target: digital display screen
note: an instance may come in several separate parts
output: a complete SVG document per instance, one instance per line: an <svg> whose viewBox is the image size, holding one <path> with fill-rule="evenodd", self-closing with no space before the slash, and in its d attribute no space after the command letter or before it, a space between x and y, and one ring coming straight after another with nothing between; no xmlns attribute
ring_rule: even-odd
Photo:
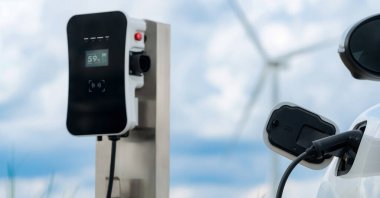
<svg viewBox="0 0 380 198"><path fill-rule="evenodd" d="M95 67L108 66L109 64L109 50L107 49L101 49L97 50L91 50L85 51L85 62L86 62L85 66L88 67Z"/></svg>

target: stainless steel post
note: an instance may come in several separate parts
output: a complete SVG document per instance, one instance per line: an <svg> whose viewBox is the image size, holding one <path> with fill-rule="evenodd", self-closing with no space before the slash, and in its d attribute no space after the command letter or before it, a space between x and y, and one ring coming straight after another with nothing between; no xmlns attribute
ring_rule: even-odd
<svg viewBox="0 0 380 198"><path fill-rule="evenodd" d="M137 91L136 95L139 99L139 126L135 129L131 131L129 137L123 138L117 142L115 176L112 195L113 198L169 198L169 162L170 128L169 122L170 116L170 25L149 21L147 21L146 44L146 51L149 55L151 59L151 69L145 76L145 80L144 87ZM98 141L96 145L96 198L105 198L107 189L110 159L111 149L111 142L104 136L102 141Z"/></svg>

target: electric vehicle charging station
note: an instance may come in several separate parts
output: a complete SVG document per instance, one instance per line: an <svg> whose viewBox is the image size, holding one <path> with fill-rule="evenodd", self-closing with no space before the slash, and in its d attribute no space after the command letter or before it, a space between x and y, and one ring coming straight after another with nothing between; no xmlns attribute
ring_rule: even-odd
<svg viewBox="0 0 380 198"><path fill-rule="evenodd" d="M169 122L170 106L170 25L147 20L134 19L121 12L117 11L73 16L69 21L67 27L69 55L69 99L67 119L67 128L71 134L80 136L85 135L97 136L96 151L96 190L95 194L97 198L109 197L116 198L120 197L147 198L169 198L169 141L170 127Z"/></svg>
<svg viewBox="0 0 380 198"><path fill-rule="evenodd" d="M264 140L269 147L274 151L294 161L289 166L285 172L279 186L276 197L280 198L287 179L294 167L299 163L313 169L320 169L326 166L326 160L329 160L327 172L320 185L317 197L324 198L336 198L345 197L349 198L366 197L380 197L380 116L380 104L376 105L359 115L352 124L349 131L337 134L328 132L328 130L321 128L328 122L332 123L321 116L303 109L291 103L283 103L276 106L273 110L268 120L264 134ZM380 77L380 15L375 15L362 20L353 26L344 33L338 51L343 62L349 70L354 78L379 81ZM310 125L313 130L305 131L303 125ZM309 116L321 119L313 119L311 126ZM283 112L284 115L279 115L279 112ZM293 112L287 109L293 108Z"/></svg>

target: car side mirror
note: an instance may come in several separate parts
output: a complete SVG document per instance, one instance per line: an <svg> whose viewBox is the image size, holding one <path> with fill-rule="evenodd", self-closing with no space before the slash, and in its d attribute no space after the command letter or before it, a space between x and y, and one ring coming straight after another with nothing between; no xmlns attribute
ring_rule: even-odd
<svg viewBox="0 0 380 198"><path fill-rule="evenodd" d="M338 51L342 61L350 71L353 77L359 79L365 79L379 81L380 79L380 15L376 15L364 19L354 25L346 31L342 38Z"/></svg>

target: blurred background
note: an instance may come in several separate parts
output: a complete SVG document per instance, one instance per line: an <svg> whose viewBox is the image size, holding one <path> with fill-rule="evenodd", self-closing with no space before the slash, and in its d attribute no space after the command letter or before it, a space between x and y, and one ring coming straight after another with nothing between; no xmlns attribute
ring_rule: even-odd
<svg viewBox="0 0 380 198"><path fill-rule="evenodd" d="M241 198L266 197L270 188L272 169L271 163L272 153L263 143L262 135L265 122L273 105L273 95L277 101L291 101L334 120L341 130L346 130L359 113L380 101L380 83L354 80L341 62L337 53L340 36L352 24L365 17L379 12L380 2L376 0L253 0L249 1L207 0L178 1L172 0L159 1L149 0L64 0L0 0L0 197L94 197L95 173L95 137L73 137L66 130L65 125L67 102L68 59L66 37L66 24L69 18L75 14L115 10L122 10L134 17L154 20L170 24L172 32L171 95L171 145L170 190L172 198L235 197ZM285 197L311 197L316 194L321 179L325 171L315 171L299 166L292 174L285 189ZM279 156L279 175L291 161ZM307 50L284 59L279 57L306 47Z"/></svg>

